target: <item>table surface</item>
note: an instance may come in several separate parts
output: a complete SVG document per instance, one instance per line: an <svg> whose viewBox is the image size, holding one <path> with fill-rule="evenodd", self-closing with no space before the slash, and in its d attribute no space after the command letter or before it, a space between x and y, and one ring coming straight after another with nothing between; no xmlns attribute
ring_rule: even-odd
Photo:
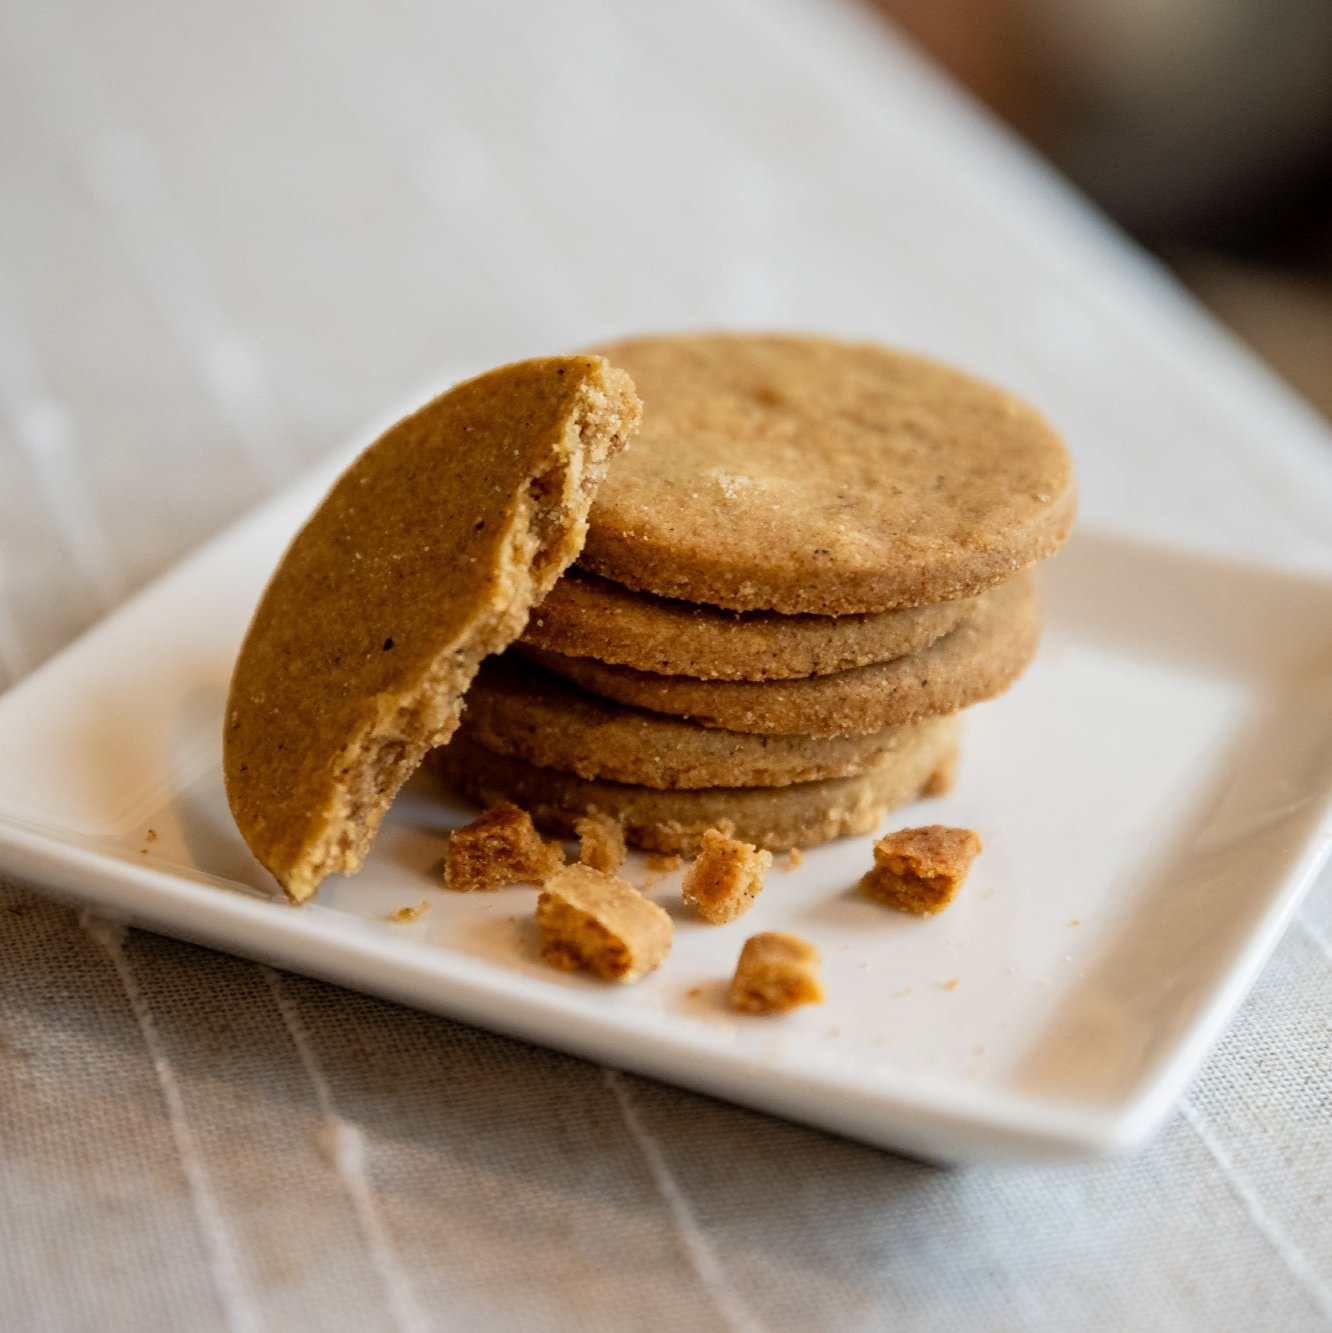
<svg viewBox="0 0 1332 1333"><path fill-rule="evenodd" d="M1106 318L1134 318L1159 353L1176 327L1229 368L1215 388L1226 421L1261 411L1276 451L1328 448L1317 425L1022 150L857 8L832 0L690 0L650 7L591 0L463 6L239 0L224 6L9 1L0 13L0 678L17 681L133 591L419 382L639 329L792 325L872 335L937 351L1023 389L1067 368L1068 400L1048 405L1079 451L1079 411L1095 412L1094 368L1066 311L1024 307L1024 271L1108 272L1129 303ZM941 1170L255 964L89 919L20 884L0 883L0 1325L8 1329L1059 1329L1312 1329L1332 1326L1332 884L1325 874L1176 1114L1150 1148L1126 1160L1040 1168ZM1319 497L1287 517L1276 553L1233 516L1232 554L1328 573L1327 510ZM1081 451L1086 522L1132 469ZM1137 507L1145 533L1165 520L1147 486Z"/></svg>

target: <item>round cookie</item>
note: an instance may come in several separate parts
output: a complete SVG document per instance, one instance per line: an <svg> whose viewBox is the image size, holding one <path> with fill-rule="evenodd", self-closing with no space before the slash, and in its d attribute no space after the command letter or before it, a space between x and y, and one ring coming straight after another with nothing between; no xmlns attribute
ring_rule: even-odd
<svg viewBox="0 0 1332 1333"><path fill-rule="evenodd" d="M641 593L574 569L560 579L531 617L522 641L567 656L583 656L640 670L705 679L768 680L826 674L918 652L953 629L975 611L975 599L963 599L896 611L843 616L791 615L762 611L738 612Z"/></svg>
<svg viewBox="0 0 1332 1333"><path fill-rule="evenodd" d="M1050 554L1063 542L1074 516L1075 498L1069 458L1057 434L1037 411L1007 392L925 358L875 345L806 337L715 334L635 339L596 349L632 374L645 405L644 427L633 448L615 463L593 507L581 566L637 590L735 609L840 615L914 606L974 595Z"/></svg>
<svg viewBox="0 0 1332 1333"><path fill-rule="evenodd" d="M1031 660L1039 641L1040 615L1032 576L1023 575L983 595L975 616L920 653L843 672L794 680L756 682L703 680L647 673L586 658L565 657L519 644L519 650L549 670L606 699L732 731L826 736L871 732L926 716L951 712L999 694L1013 682Z"/></svg>
<svg viewBox="0 0 1332 1333"><path fill-rule="evenodd" d="M470 687L460 732L494 753L513 756L535 766L556 769L588 779L599 778L663 789L676 788L778 786L857 774L883 763L891 753L911 744L921 723L908 723L871 734L822 737L744 733L703 727L686 720L618 705L581 691L518 657L509 654L486 661Z"/></svg>
<svg viewBox="0 0 1332 1333"><path fill-rule="evenodd" d="M609 459L635 429L641 408L629 377L596 356L546 358L507 366L457 386L390 429L345 471L289 547L261 598L234 668L226 717L223 764L231 812L249 847L294 902L310 898L325 875L358 870L392 798L430 748L445 742L459 723L462 696L483 657L506 647L582 545L589 505Z"/></svg>
<svg viewBox="0 0 1332 1333"><path fill-rule="evenodd" d="M947 773L956 761L958 723L955 717L930 719L917 730L911 744L892 753L883 764L857 776L766 788L715 787L690 790L660 790L605 781L590 781L492 753L462 734L430 757L429 766L452 786L483 805L511 801L528 811L541 827L564 836L573 835L574 821L596 809L621 822L627 841L646 850L670 854L693 854L704 831L729 821L737 839L775 849L813 846L841 836L872 831L888 811L932 792L935 773Z"/></svg>

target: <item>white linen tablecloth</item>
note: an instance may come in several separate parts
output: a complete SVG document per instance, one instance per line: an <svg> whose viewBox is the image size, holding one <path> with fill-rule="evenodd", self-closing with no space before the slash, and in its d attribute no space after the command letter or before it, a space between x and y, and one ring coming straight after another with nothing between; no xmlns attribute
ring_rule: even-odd
<svg viewBox="0 0 1332 1333"><path fill-rule="evenodd" d="M224 5L6 0L0 27L0 683L16 681L140 585L419 382L632 331L713 325L803 327L882 337L940 353L1022 389L1066 383L1045 405L1073 441L1090 524L1133 487L1140 530L1191 535L1128 437L1114 460L1086 445L1101 393L1084 329L1057 303L1029 308L1029 272L1103 273L1107 317L1135 321L1151 354L1168 357L1172 328L1215 343L1234 371L1215 386L1218 422L1281 421L1272 450L1326 448L1317 426L1034 162L859 10L833 0L685 0L669 5L240 0ZM1332 1326L1332 882L1324 875L1218 1049L1158 1140L1131 1159L1047 1168L940 1170L245 961L89 919L23 885L0 883L0 1328L7 1330L937 1329L1319 1329ZM1285 516L1281 550L1236 510L1230 554L1332 571L1325 504ZM1216 466L1239 448L1218 426Z"/></svg>

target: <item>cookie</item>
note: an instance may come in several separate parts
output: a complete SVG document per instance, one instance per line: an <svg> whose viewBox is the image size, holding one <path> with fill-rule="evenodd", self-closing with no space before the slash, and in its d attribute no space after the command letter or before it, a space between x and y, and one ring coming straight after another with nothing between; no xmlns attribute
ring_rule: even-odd
<svg viewBox="0 0 1332 1333"><path fill-rule="evenodd" d="M848 671L794 680L754 682L706 680L650 674L585 658L564 657L519 644L522 654L587 690L623 704L694 720L704 726L739 732L780 733L822 736L875 732L922 717L951 712L1000 693L1017 678L1035 653L1039 637L1039 610L1032 576L1026 574L984 595L976 615L921 653Z"/></svg>
<svg viewBox="0 0 1332 1333"><path fill-rule="evenodd" d="M596 355L540 359L505 367L459 385L391 428L350 466L291 544L262 596L234 668L226 716L223 762L231 811L246 842L294 902L306 901L326 875L359 869L389 802L428 750L447 739L458 723L462 696L482 658L506 646L583 544L589 504L610 459L636 427L641 408L629 377Z"/></svg>
<svg viewBox="0 0 1332 1333"><path fill-rule="evenodd" d="M911 742L892 752L881 765L857 776L771 788L716 787L690 790L661 790L597 780L589 781L551 769L538 768L511 757L495 755L463 734L432 754L428 765L453 788L485 805L510 800L529 811L539 826L569 837L578 818L596 809L619 821L629 842L650 852L694 854L706 830L728 823L735 838L772 849L813 846L843 835L871 832L888 811L917 799L939 766L955 761L959 721L952 716L928 720L914 734Z"/></svg>
<svg viewBox="0 0 1332 1333"><path fill-rule="evenodd" d="M707 728L690 721L620 705L594 696L509 653L484 663L469 692L461 732L493 752L591 779L598 778L662 789L725 786L774 786L857 774L880 763L896 749L911 742L915 724L892 726L871 734L824 737L768 735Z"/></svg>
<svg viewBox="0 0 1332 1333"><path fill-rule="evenodd" d="M557 583L530 619L522 641L568 656L585 656L646 671L706 679L767 680L826 674L921 651L975 612L976 599L964 599L896 611L843 616L793 615L759 611L738 612L641 593L574 569Z"/></svg>
<svg viewBox="0 0 1332 1333"><path fill-rule="evenodd" d="M1038 412L1007 392L928 359L870 344L807 337L716 334L635 339L597 349L632 374L645 404L645 423L633 449L618 460L594 504L580 566L637 590L734 609L841 615L915 606L975 595L1055 551L1074 519L1075 498L1069 458L1058 436Z"/></svg>

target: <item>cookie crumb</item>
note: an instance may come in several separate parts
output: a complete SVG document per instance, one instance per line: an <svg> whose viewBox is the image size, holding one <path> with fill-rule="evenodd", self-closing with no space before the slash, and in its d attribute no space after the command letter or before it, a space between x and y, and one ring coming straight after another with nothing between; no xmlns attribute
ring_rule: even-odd
<svg viewBox="0 0 1332 1333"><path fill-rule="evenodd" d="M981 838L972 830L934 825L901 830L882 837L874 845L875 868L861 879L861 888L866 895L899 911L920 915L937 914L950 904L965 879L972 861L982 849Z"/></svg>
<svg viewBox="0 0 1332 1333"><path fill-rule="evenodd" d="M691 999L698 999L702 994L702 986L695 986L690 988L686 993L687 997Z"/></svg>
<svg viewBox="0 0 1332 1333"><path fill-rule="evenodd" d="M960 978L953 978L941 984L944 991L953 991L957 989L960 984Z"/></svg>
<svg viewBox="0 0 1332 1333"><path fill-rule="evenodd" d="M669 873L679 869L682 864L682 858L678 855L651 854L647 858L646 863L649 870L665 873Z"/></svg>
<svg viewBox="0 0 1332 1333"><path fill-rule="evenodd" d="M1073 919L1069 921L1070 927L1077 927L1081 925L1081 921L1078 919Z"/></svg>
<svg viewBox="0 0 1332 1333"><path fill-rule="evenodd" d="M445 886L457 892L487 891L515 884L527 884L539 887L563 865L563 852L557 844L545 842L536 831L529 814L512 804L506 803L495 807L450 835L445 853Z"/></svg>
<svg viewBox="0 0 1332 1333"><path fill-rule="evenodd" d="M158 835L155 829L151 828L147 828L145 839L146 843L151 844L157 841Z"/></svg>
<svg viewBox="0 0 1332 1333"><path fill-rule="evenodd" d="M959 765L959 753L954 749L939 765L927 780L921 792L923 797L940 797L952 791L956 785Z"/></svg>
<svg viewBox="0 0 1332 1333"><path fill-rule="evenodd" d="M397 909L390 914L390 920L395 923L400 924L410 923L415 921L428 910L429 905L428 901L423 900L416 906L405 906Z"/></svg>
<svg viewBox="0 0 1332 1333"><path fill-rule="evenodd" d="M764 932L749 938L743 946L729 990L731 1007L749 1013L782 1013L804 1004L822 1002L823 994L818 975L819 952L814 946L798 937L778 932Z"/></svg>
<svg viewBox="0 0 1332 1333"><path fill-rule="evenodd" d="M536 916L542 960L562 970L585 970L604 980L631 982L656 968L670 951L674 926L667 912L638 893L627 881L583 864L566 866L548 880L537 903Z"/></svg>
<svg viewBox="0 0 1332 1333"><path fill-rule="evenodd" d="M805 858L803 852L798 848L794 847L789 850L787 860L787 870L794 870L803 865Z"/></svg>
<svg viewBox="0 0 1332 1333"><path fill-rule="evenodd" d="M592 810L585 816L574 821L574 831L580 842L579 862L606 873L612 873L618 870L625 860L627 851L623 830L618 821L597 810Z"/></svg>
<svg viewBox="0 0 1332 1333"><path fill-rule="evenodd" d="M684 877L682 895L685 904L693 906L703 918L715 924L722 924L737 918L751 907L763 886L763 877L773 860L770 852L731 838L712 828L703 832L699 853Z"/></svg>

